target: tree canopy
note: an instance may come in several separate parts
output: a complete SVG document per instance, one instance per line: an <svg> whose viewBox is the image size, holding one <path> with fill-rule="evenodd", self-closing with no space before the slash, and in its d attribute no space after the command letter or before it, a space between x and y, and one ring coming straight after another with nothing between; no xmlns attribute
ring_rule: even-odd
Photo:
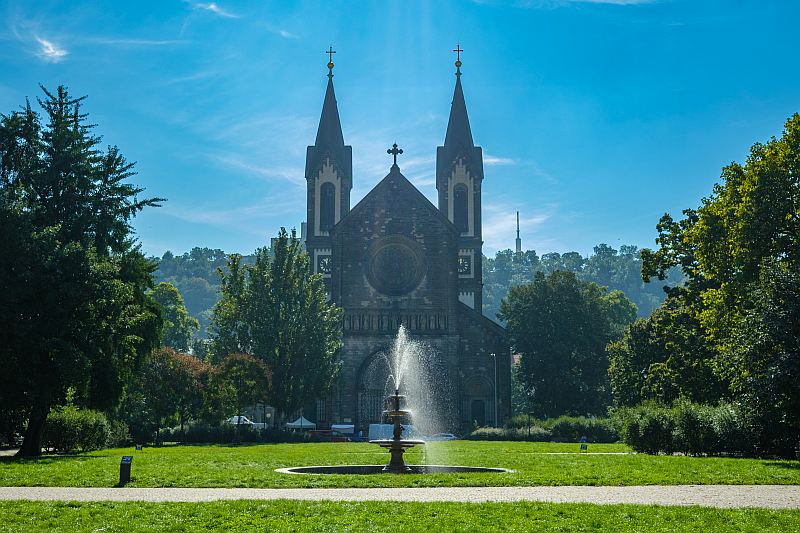
<svg viewBox="0 0 800 533"><path fill-rule="evenodd" d="M573 272L556 271L548 275L538 271L533 282L513 287L501 305L500 318L506 321L508 333L514 350L521 355L518 376L528 396L528 410L541 417L555 417L564 414L581 415L605 413L610 403L610 392L606 345L619 336L626 325L633 321L636 315L636 306L619 291L610 291L596 284L579 280Z"/></svg>
<svg viewBox="0 0 800 533"><path fill-rule="evenodd" d="M800 348L797 341L800 330L800 312L796 298L800 276L800 113L788 119L782 137L753 145L745 163L732 163L722 169L721 181L697 209L686 209L680 221L665 213L658 224L658 250L642 250L643 278L665 278L670 270L679 266L687 279L684 284L670 289L668 299L654 316L631 327L622 342L612 349L612 380L616 400L622 404L640 399L653 398L667 401L679 395L707 401L729 399L739 403L762 439L759 445L763 453L788 453L800 439Z"/></svg>
<svg viewBox="0 0 800 533"><path fill-rule="evenodd" d="M72 98L62 85L54 93L42 88L44 96L38 100L43 116L33 110L29 102L22 110L0 116L0 250L0 353L0 366L15 371L0 373L0 408L29 420L20 455L39 455L42 432L49 408L63 402L68 389L76 390L76 401L89 407L108 408L118 399L125 379L136 362L160 342L161 319L157 304L147 293L155 266L143 257L134 241L130 220L143 208L158 205L159 198L139 199L143 190L127 182L134 175L133 168L113 145L103 151L82 109L83 98Z"/></svg>
<svg viewBox="0 0 800 533"><path fill-rule="evenodd" d="M296 236L281 229L270 250L265 247L256 251L254 262L251 266L242 265L242 256L232 255L225 271L220 268L222 296L214 308L211 331L211 356L217 362L234 353L246 353L263 361L272 373L272 392L268 402L284 414L293 413L313 400L324 396L339 375L338 355L342 345L341 309L327 302L324 284L320 276L312 273L308 256Z"/></svg>
<svg viewBox="0 0 800 533"><path fill-rule="evenodd" d="M199 328L199 324L196 318L190 316L179 291L172 283L161 282L152 290L151 295L161 307L163 323L163 345L184 352L189 352L192 338Z"/></svg>

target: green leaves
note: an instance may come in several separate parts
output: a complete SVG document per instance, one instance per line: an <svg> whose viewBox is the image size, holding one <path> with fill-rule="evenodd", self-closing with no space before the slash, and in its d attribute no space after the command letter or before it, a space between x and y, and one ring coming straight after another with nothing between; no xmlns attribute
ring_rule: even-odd
<svg viewBox="0 0 800 533"><path fill-rule="evenodd" d="M232 353L247 353L263 361L273 373L273 385L270 403L284 413L290 413L327 393L338 376L339 368L338 355L341 348L341 309L327 303L324 284L320 276L312 274L308 258L294 232L290 235L282 228L271 249L263 248L256 251L254 265L242 266L240 256L231 256L227 271L220 271L222 297L215 307L212 319L212 357L218 361Z"/></svg>

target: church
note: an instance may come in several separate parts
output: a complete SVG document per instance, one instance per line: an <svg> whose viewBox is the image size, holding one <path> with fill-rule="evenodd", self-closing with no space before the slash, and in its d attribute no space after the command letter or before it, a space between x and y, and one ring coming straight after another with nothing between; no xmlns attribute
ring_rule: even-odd
<svg viewBox="0 0 800 533"><path fill-rule="evenodd" d="M383 364L378 355L389 349L402 324L411 338L424 342L434 353L445 392L436 397L450 407L446 430L465 431L476 425L500 425L511 413L511 355L504 328L482 314L482 263L481 194L484 175L482 149L473 142L461 81L461 49L457 49L455 88L443 145L436 149L436 183L438 205L432 204L402 173L397 144L387 151L394 159L388 173L378 181L369 193L351 208L350 193L353 182L352 147L345 144L334 89L332 59L328 64L328 81L315 143L307 148L305 175L307 183L307 216L303 238L315 271L324 277L330 300L344 309L342 375L331 397L317 403L317 423L323 426L330 424L353 424L365 434L369 424L380 422L386 381L375 377L375 367Z"/></svg>

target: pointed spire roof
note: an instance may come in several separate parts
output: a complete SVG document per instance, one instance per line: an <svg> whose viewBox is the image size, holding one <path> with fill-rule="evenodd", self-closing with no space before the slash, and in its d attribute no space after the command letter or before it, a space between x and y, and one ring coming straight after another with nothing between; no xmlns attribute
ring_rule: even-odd
<svg viewBox="0 0 800 533"><path fill-rule="evenodd" d="M344 146L344 142L339 115L332 78L333 76L329 75L327 87L318 129L315 142L315 146L319 148L325 147L330 148L339 148Z"/></svg>
<svg viewBox="0 0 800 533"><path fill-rule="evenodd" d="M474 147L461 81L461 75L460 70L456 74L457 78L450 113L444 146L451 149L465 149Z"/></svg>

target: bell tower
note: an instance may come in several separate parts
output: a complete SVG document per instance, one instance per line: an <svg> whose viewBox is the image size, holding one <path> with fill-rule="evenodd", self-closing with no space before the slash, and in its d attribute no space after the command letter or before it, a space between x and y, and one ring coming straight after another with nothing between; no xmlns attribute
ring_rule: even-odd
<svg viewBox="0 0 800 533"><path fill-rule="evenodd" d="M482 308L482 250L481 215L481 187L483 176L482 148L474 145L461 82L461 69L460 53L464 51L459 46L453 51L457 53L456 68L456 82L444 144L437 148L436 181L439 209L455 225L459 232L459 247L457 268L459 281L459 300L480 313Z"/></svg>
<svg viewBox="0 0 800 533"><path fill-rule="evenodd" d="M328 285L330 281L331 260L331 242L329 234L331 228L341 220L350 209L350 193L352 186L352 148L344 143L333 83L333 56L336 52L331 47L325 52L329 55L328 70L328 81L319 125L314 145L307 148L305 175L307 183L307 223L306 248L312 260L314 272L322 274Z"/></svg>

